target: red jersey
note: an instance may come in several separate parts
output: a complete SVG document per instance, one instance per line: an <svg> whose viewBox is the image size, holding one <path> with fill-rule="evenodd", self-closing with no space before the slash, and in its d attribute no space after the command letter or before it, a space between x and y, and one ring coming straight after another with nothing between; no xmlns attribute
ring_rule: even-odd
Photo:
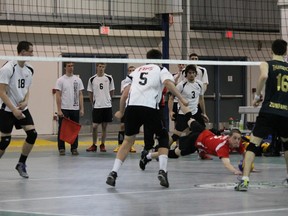
<svg viewBox="0 0 288 216"><path fill-rule="evenodd" d="M237 151L241 154L243 154L245 150L242 144L239 145L239 148L230 148L229 145L228 140L229 136L227 135L222 135L218 136L213 133L209 130L203 130L205 131L201 132L196 141L195 145L197 148L202 150L208 154L215 155L213 156L217 156L220 158L229 158L229 153L233 151Z"/></svg>

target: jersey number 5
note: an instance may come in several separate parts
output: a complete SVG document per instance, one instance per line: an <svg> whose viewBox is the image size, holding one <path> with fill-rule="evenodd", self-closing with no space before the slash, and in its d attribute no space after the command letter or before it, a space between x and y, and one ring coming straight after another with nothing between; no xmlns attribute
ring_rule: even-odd
<svg viewBox="0 0 288 216"><path fill-rule="evenodd" d="M139 84L142 85L146 85L147 83L147 77L144 77L149 73L146 72L144 72L140 74L140 79Z"/></svg>

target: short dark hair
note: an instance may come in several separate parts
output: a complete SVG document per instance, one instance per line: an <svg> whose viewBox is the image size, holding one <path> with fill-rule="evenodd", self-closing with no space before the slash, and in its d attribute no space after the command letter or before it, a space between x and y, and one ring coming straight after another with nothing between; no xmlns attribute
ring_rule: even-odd
<svg viewBox="0 0 288 216"><path fill-rule="evenodd" d="M63 66L64 68L68 65L66 64L74 63L72 62L63 62Z"/></svg>
<svg viewBox="0 0 288 216"><path fill-rule="evenodd" d="M231 128L231 132L230 130L229 136L231 136L235 133L237 133L241 135L242 135L241 131L239 129L235 128L233 128L232 130Z"/></svg>
<svg viewBox="0 0 288 216"><path fill-rule="evenodd" d="M17 46L17 52L18 54L22 52L20 51L26 50L24 51L28 51L30 46L34 46L33 45L31 42L25 41L20 41Z"/></svg>
<svg viewBox="0 0 288 216"><path fill-rule="evenodd" d="M146 55L146 58L149 59L162 59L162 54L159 50L155 49L152 49L148 51Z"/></svg>
<svg viewBox="0 0 288 216"><path fill-rule="evenodd" d="M186 78L188 72L191 70L197 73L197 69L195 65L189 64L191 65L187 65L184 71L185 75Z"/></svg>
<svg viewBox="0 0 288 216"><path fill-rule="evenodd" d="M195 53L191 53L189 56L189 60L192 56L197 56L197 57L199 56Z"/></svg>
<svg viewBox="0 0 288 216"><path fill-rule="evenodd" d="M272 44L272 50L275 55L279 55L283 56L286 53L287 49L287 42L285 40L281 39L276 39Z"/></svg>

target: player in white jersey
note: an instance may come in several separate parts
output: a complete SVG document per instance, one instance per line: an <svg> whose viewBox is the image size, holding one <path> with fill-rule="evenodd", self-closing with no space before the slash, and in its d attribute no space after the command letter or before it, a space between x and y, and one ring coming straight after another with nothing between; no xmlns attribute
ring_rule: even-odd
<svg viewBox="0 0 288 216"><path fill-rule="evenodd" d="M106 64L102 63L96 63L96 74L89 79L87 89L89 96L89 98L93 106L93 111L92 115L93 121L93 144L85 151L92 152L97 152L97 147L96 145L97 141L98 129L98 125L101 124L102 128L102 133L100 149L101 152L106 152L105 144L107 129L108 122L112 122L112 97L114 93L114 81L111 75L106 74L105 71Z"/></svg>
<svg viewBox="0 0 288 216"><path fill-rule="evenodd" d="M113 151L117 153L120 147L123 142L125 133L125 127L124 116L123 116L120 121L121 121L120 127L120 131L118 133L118 145ZM127 86L130 85L130 82L127 82L125 78L124 80L121 81L121 90L120 88L121 94ZM135 69L135 66L132 66L132 65L128 67L128 70L127 75L131 74ZM132 146L129 152L136 153L136 151L134 147Z"/></svg>
<svg viewBox="0 0 288 216"><path fill-rule="evenodd" d="M23 178L29 178L26 168L26 161L28 156L32 149L37 137L37 133L34 124L33 119L28 109L29 89L32 82L32 77L34 72L32 67L23 61L8 61L0 70L0 96L1 100L0 119L0 129L1 133L0 150L0 159L11 142L11 134L14 126L18 129L22 129L26 132L27 136L24 142L21 154L18 163L15 168ZM33 56L33 47L32 43L25 41L18 42L17 48L18 56Z"/></svg>
<svg viewBox="0 0 288 216"><path fill-rule="evenodd" d="M130 148L134 143L136 136L139 132L141 125L152 129L158 138L159 144L159 167L158 178L161 186L169 187L167 175L168 147L169 149L168 140L168 132L162 123L159 108L159 103L161 99L163 86L166 86L183 104L187 105L187 100L185 100L175 86L173 76L167 69L155 64L147 64L137 68L130 74L131 84L130 88L125 88L120 100L120 110L115 115L120 119L123 115L125 109L125 137L122 145L117 154L112 170L109 174L106 181L107 185L115 186L116 183L117 173L129 152ZM147 52L147 59L162 59L162 53L157 50L153 49ZM125 102L129 91L129 95L126 110L125 107Z"/></svg>
<svg viewBox="0 0 288 216"><path fill-rule="evenodd" d="M74 75L74 63L70 62L64 62L64 66L65 74L57 79L55 88L56 90L56 95L57 113L59 118L58 125L59 125L58 130L58 149L60 155L65 155L65 142L60 139L60 130L62 123L63 117L68 118L75 122L79 123L79 118L84 115L83 92L84 86L82 80L78 76ZM77 150L78 146L78 135L74 142L71 146L71 154L76 156L79 154Z"/></svg>
<svg viewBox="0 0 288 216"><path fill-rule="evenodd" d="M175 128L169 142L170 145L179 139L183 132L188 131L187 119L189 119L187 115L191 115L193 119L200 123L205 129L205 121L210 121L205 113L205 109L204 94L203 85L201 81L195 79L197 72L195 65L187 65L185 69L185 80L180 81L176 87L184 98L188 101L188 109L190 112L184 114L181 109L179 105ZM140 167L144 170L146 165L150 160L159 156L158 151L154 153L148 153L142 156L145 158L140 161ZM198 108L198 104L200 104L201 109L204 111L202 114ZM172 100L174 97L172 94Z"/></svg>

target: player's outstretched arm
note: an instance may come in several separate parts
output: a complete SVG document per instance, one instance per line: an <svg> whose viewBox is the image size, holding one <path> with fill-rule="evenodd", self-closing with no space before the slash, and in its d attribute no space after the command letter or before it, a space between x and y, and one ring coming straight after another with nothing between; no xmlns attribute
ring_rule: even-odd
<svg viewBox="0 0 288 216"><path fill-rule="evenodd" d="M229 158L221 158L221 160L225 168L226 168L235 175L241 175L242 173L241 171L235 168L234 167L231 163Z"/></svg>

